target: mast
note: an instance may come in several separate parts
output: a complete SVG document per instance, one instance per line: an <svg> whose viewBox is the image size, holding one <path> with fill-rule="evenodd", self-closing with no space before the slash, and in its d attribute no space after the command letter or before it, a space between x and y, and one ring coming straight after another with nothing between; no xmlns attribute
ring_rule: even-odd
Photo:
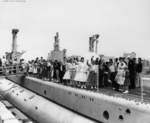
<svg viewBox="0 0 150 123"><path fill-rule="evenodd" d="M89 51L91 52L95 52L97 55L98 51L98 44L99 40L98 42L99 34L96 34L90 37L89 38ZM94 46L94 44L95 44L95 45Z"/></svg>
<svg viewBox="0 0 150 123"><path fill-rule="evenodd" d="M16 53L17 51L17 33L20 31L17 29L12 29L12 53Z"/></svg>
<svg viewBox="0 0 150 123"><path fill-rule="evenodd" d="M59 51L59 33L57 32L55 37L54 38L55 42L54 43L54 49L55 51Z"/></svg>

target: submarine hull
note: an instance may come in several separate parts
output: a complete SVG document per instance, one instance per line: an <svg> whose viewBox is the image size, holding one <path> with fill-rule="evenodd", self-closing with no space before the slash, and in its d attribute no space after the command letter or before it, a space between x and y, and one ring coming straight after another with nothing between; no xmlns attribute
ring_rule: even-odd
<svg viewBox="0 0 150 123"><path fill-rule="evenodd" d="M31 77L25 77L23 80L21 76L11 76L13 77L9 77L9 79L39 94L55 102L68 108L81 114L101 122L106 123L123 123L121 122L128 123L150 123L150 104L146 104L142 102L138 101L136 101L133 99L129 100L118 96L111 96L107 94L100 92L99 93L75 88L69 87L59 84L51 82L45 81Z"/></svg>
<svg viewBox="0 0 150 123"><path fill-rule="evenodd" d="M16 84L15 84L12 82L3 78L4 79L0 79L0 94L6 99L23 112L36 121L40 123L96 123L96 122L82 116L64 108L56 104L51 102L44 98Z"/></svg>

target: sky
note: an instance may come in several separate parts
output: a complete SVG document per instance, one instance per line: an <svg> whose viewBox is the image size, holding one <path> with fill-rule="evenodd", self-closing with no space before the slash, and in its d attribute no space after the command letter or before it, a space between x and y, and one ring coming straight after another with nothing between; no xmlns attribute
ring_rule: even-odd
<svg viewBox="0 0 150 123"><path fill-rule="evenodd" d="M19 51L25 50L27 52L22 56L26 59L31 59L40 56L47 58L48 53L53 49L54 37L56 32L59 32L60 38L60 45L61 49L66 48L68 55L85 55L88 51L89 37L94 34L99 34L98 54L103 54L109 56L121 56L125 52L136 52L138 57L139 56L146 58L150 58L150 44L150 0L0 0L0 58L7 51L11 50L12 41L12 37L11 30L14 28L18 28L19 32L17 35L17 42Z"/></svg>

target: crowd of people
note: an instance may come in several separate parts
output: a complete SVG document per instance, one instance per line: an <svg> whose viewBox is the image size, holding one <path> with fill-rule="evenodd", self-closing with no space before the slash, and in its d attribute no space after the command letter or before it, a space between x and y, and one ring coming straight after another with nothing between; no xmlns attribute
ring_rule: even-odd
<svg viewBox="0 0 150 123"><path fill-rule="evenodd" d="M46 60L41 57L42 58L37 58L34 60L29 61L27 65L27 72L28 74L41 79L46 80L52 81L65 84L65 85L69 85L82 88L91 89L95 89L105 87L111 87L115 90L125 92L123 93L128 93L129 88L130 89L134 89L141 86L140 85L141 80L140 78L140 74L142 71L142 60L141 58L135 59L137 58L126 58L122 57L113 59L110 59L106 61L102 58L95 58L93 57L89 60L85 60L84 57L76 57L64 58L64 62L63 63L56 60L54 61Z"/></svg>
<svg viewBox="0 0 150 123"><path fill-rule="evenodd" d="M31 60L26 63L25 63L23 59L20 63L21 67L21 69L25 69L27 75L36 77L40 79L51 81L81 88L90 89L95 89L99 88L108 87L113 89L117 91L120 91L124 93L128 93L129 89L134 89L141 86L141 83L140 74L142 71L142 60L141 58L135 59L137 58L125 58L123 57L106 60L100 57L95 58L94 56L89 60L87 60L83 57L72 57L64 58L64 62L60 62L56 60L55 61L47 60L42 57ZM4 61L0 59L0 66L2 66L7 65L5 60L5 64L3 63Z"/></svg>

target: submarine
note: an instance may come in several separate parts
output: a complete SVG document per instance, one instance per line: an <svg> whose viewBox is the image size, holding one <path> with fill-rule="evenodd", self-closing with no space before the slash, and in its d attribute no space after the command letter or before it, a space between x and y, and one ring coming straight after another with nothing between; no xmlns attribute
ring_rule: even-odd
<svg viewBox="0 0 150 123"><path fill-rule="evenodd" d="M124 97L116 92L117 93L113 92L106 90L99 90L99 92L94 92L76 88L66 86L56 83L53 82L43 81L39 79L27 76L21 75L11 75L13 76L8 76L7 79L23 87L32 91L37 94L58 104L66 108L76 112L82 115L94 120L98 122L107 123L134 123L132 122L139 123L149 123L150 121L150 103L148 102L142 102L141 99L131 95L124 96Z"/></svg>
<svg viewBox="0 0 150 123"><path fill-rule="evenodd" d="M148 98L145 100L141 99L141 95L136 95L128 94L124 95L118 92L112 90L104 89L100 89L96 91L87 90L79 88L75 88L70 86L66 86L62 84L57 83L53 81L46 81L30 76L29 76L24 73L20 73L16 71L15 75L7 73L4 77L0 78L0 93L2 96L16 107L39 123L150 123L150 101ZM63 51L59 53L62 54L60 59L64 57L65 53ZM59 49L58 40L55 45L57 49ZM13 39L16 40L16 31ZM16 50L13 50L12 54L15 54ZM10 69L10 73L15 70ZM55 55L55 51L51 54ZM17 46L13 44L14 48Z"/></svg>

